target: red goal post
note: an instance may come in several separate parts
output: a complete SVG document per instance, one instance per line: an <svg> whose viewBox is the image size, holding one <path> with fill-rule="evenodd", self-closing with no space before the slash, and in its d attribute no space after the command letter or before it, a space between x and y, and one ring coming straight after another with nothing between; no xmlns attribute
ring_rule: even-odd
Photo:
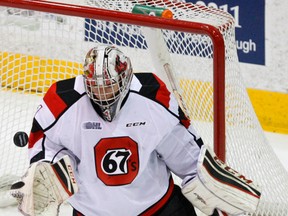
<svg viewBox="0 0 288 216"><path fill-rule="evenodd" d="M47 1L33 0L0 0L0 73L1 77L0 100L0 136L0 145L3 151L0 155L0 207L4 199L2 194L12 182L24 173L28 162L26 148L18 148L13 145L12 140L14 133L18 130L29 132L33 115L39 100L53 81L81 74L84 55L88 49L98 43L115 43L131 57L135 72L146 71L156 72L147 50L151 49L145 42L145 38L141 32L141 26L156 28L161 30L171 57L171 63L177 70L173 71L176 79L176 83L189 111L192 122L206 144L214 146L215 153L229 165L256 182L262 187L263 195L255 215L267 215L284 216L288 215L288 175L269 145L254 112L241 77L235 42L235 29L233 17L227 13L220 10L178 1L158 0L114 0L73 0L73 4L68 0ZM164 7L168 8L174 13L174 19L165 19L156 17L132 14L132 9L135 4ZM160 73L160 77L166 81L166 76Z"/></svg>

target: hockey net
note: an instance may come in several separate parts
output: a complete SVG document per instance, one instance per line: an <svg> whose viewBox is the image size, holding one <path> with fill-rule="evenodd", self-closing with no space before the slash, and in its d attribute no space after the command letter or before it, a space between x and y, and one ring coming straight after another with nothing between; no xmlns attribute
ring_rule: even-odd
<svg viewBox="0 0 288 216"><path fill-rule="evenodd" d="M0 4L0 73L1 78L0 97L0 144L1 148L0 159L0 206L10 205L10 199L6 193L10 185L24 173L28 166L27 147L21 148L15 146L12 141L14 134L18 131L25 131L29 133L34 113L41 98L51 84L58 80L68 78L82 73L82 65L86 52L97 44L114 44L118 46L131 58L135 72L155 72L169 85L167 78L152 61L149 51L154 47L148 47L141 29L141 25L162 29L162 33L171 57L176 83L188 109L192 122L206 144L213 146L217 154L231 166L259 184L262 189L262 197L255 215L288 215L288 175L266 140L248 97L240 74L235 43L234 21L232 16L220 10L178 1L156 0L115 1L103 0L80 0L56 2L17 0L13 1L3 0ZM169 8L173 12L174 18L170 20L139 15L131 15L131 11L136 4ZM223 39L225 47L220 43Z"/></svg>

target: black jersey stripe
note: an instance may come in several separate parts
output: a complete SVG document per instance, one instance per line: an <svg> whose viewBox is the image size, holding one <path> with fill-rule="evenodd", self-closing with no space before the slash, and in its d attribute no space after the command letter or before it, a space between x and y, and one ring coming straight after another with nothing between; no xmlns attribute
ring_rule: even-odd
<svg viewBox="0 0 288 216"><path fill-rule="evenodd" d="M70 79L63 80L55 83L49 88L43 99L49 109L55 118L56 119L66 110L79 99L83 96L79 94L74 88L74 86L76 78L72 78Z"/></svg>
<svg viewBox="0 0 288 216"><path fill-rule="evenodd" d="M81 96L74 88L76 78L71 78L71 79L63 80L56 83L56 92L65 103L68 107L70 106L78 100Z"/></svg>
<svg viewBox="0 0 288 216"><path fill-rule="evenodd" d="M31 130L29 136L28 147L29 149L33 147L37 141L44 137L44 133L42 128L36 119L34 117Z"/></svg>
<svg viewBox="0 0 288 216"><path fill-rule="evenodd" d="M169 105L171 94L167 88L167 87L164 82L159 79L156 74L150 73L135 73L136 78L138 79L142 86L138 93L143 96L148 98L156 102L157 102L163 106L168 110L169 110ZM182 109L178 105L178 113L174 113L177 117L182 125L184 125L187 129L190 125L190 121L184 113Z"/></svg>
<svg viewBox="0 0 288 216"><path fill-rule="evenodd" d="M42 140L41 144L42 150L35 155L30 159L30 164L31 164L40 160L44 159L45 157L45 145L44 145L46 137L45 134L44 134L42 138Z"/></svg>
<svg viewBox="0 0 288 216"><path fill-rule="evenodd" d="M158 102L165 106L167 109L170 98L170 93L167 88L165 84L160 82L159 78L153 74L151 73L136 73L135 75L138 79L140 82L142 86L140 90L139 89L139 94L150 99Z"/></svg>

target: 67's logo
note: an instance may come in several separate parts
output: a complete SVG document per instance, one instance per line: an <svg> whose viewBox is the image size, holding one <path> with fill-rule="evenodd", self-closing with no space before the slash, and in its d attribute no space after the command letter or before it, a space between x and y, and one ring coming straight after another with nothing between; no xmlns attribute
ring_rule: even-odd
<svg viewBox="0 0 288 216"><path fill-rule="evenodd" d="M105 173L109 175L113 175L126 174L128 173L128 167L127 163L129 158L131 155L131 151L126 149L115 149L111 150L108 150L104 156L102 162L102 168Z"/></svg>
<svg viewBox="0 0 288 216"><path fill-rule="evenodd" d="M139 167L138 144L133 140L129 137L115 137L111 138L103 138L95 145L94 149L95 161L95 165L97 176L105 185L114 186L129 184L135 179L138 173Z"/></svg>

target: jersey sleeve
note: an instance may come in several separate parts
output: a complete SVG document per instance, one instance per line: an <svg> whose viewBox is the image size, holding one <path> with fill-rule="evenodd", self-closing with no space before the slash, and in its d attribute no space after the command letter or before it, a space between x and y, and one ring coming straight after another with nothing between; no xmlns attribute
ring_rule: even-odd
<svg viewBox="0 0 288 216"><path fill-rule="evenodd" d="M187 129L183 125L179 123L172 129L173 130L164 136L164 137L157 147L156 150L160 158L165 161L166 165L168 166L171 171L183 180L183 185L187 181L195 176L197 171L197 164L198 158L200 151L201 145L203 144L201 138L199 137L191 126Z"/></svg>
<svg viewBox="0 0 288 216"><path fill-rule="evenodd" d="M58 132L62 131L60 128L61 126L57 124L53 125L50 129L44 130L39 122L40 119L43 118L45 119L45 111L42 107L40 111L38 110L33 120L32 128L29 137L28 152L30 164L39 161L43 160L53 162L55 162L65 155L68 155L72 161L72 163L76 168L77 160L74 154L68 149L64 146L62 146L60 141L58 137Z"/></svg>
<svg viewBox="0 0 288 216"><path fill-rule="evenodd" d="M65 155L69 155L73 158L73 153L66 148L66 147L61 144L60 136L62 128L62 122L63 117L68 109L82 97L81 91L75 89L77 86L77 82L81 82L75 78L70 79L54 83L48 90L44 97L41 101L34 116L33 120L32 127L29 137L28 151L29 155L30 163L32 163L41 160L55 161Z"/></svg>
<svg viewBox="0 0 288 216"><path fill-rule="evenodd" d="M136 86L133 82L131 86L131 91L136 92L141 95L157 103L161 106L165 108L170 114L177 118L182 125L187 128L191 127L190 126L190 121L181 108L178 104L178 102L175 97L168 89L166 85L156 74L152 73L136 73L135 76L138 81Z"/></svg>

